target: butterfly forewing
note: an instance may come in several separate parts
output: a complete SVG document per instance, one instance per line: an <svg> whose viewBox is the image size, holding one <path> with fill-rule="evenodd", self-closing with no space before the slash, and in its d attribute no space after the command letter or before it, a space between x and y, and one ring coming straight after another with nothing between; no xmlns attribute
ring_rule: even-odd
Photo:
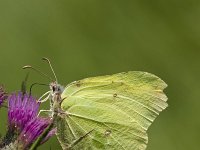
<svg viewBox="0 0 200 150"><path fill-rule="evenodd" d="M92 132L86 136L71 149L85 149L104 149L109 150L113 149L136 150L145 150L148 140L146 131L159 113L167 107L167 98L163 92L167 85L159 78L151 74L144 72L132 72L134 71L126 73L120 73L112 75L103 76L88 78L78 81L72 83L67 86L61 96L64 98L60 108L68 114L66 117L60 119L60 124L58 127L58 138L64 149L80 137L83 136L92 130Z"/></svg>

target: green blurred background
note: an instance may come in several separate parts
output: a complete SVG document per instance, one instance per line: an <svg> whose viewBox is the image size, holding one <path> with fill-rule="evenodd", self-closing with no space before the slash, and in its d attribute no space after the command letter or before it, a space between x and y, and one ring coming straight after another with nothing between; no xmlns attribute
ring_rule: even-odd
<svg viewBox="0 0 200 150"><path fill-rule="evenodd" d="M147 150L198 150L200 137L200 121L199 117L200 111L200 43L200 1L196 0L151 0L84 0L31 0L0 0L0 67L1 71L0 75L1 83L3 83L8 91L15 91L20 89L20 85L25 76L27 71L21 69L22 65L30 64L44 71L51 75L48 66L41 61L41 57L45 56L51 59L60 83L64 85L70 82L87 77L114 73L131 70L138 70L150 72L157 75L167 82L169 86L166 90L169 100L169 107L158 117L149 130L149 142ZM29 83L36 82L47 83L50 81L31 71ZM55 137L39 149L61 149ZM1 120L0 127L0 131L4 133L6 126L5 110L1 108L0 113ZM44 92L48 90L46 87L38 87L34 89L34 95L39 96ZM48 108L48 102L43 107Z"/></svg>

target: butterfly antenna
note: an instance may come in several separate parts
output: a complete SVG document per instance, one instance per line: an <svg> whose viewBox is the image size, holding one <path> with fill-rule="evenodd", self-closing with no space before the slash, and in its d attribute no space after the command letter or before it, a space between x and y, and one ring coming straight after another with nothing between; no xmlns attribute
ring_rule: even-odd
<svg viewBox="0 0 200 150"><path fill-rule="evenodd" d="M49 59L45 57L43 57L42 60L46 61L49 65L53 74L56 81L57 83L57 80L58 82L57 77L53 68Z"/></svg>
<svg viewBox="0 0 200 150"><path fill-rule="evenodd" d="M52 81L54 80L46 74L35 68L29 65L24 66L22 69L31 69L43 76L51 80Z"/></svg>
<svg viewBox="0 0 200 150"><path fill-rule="evenodd" d="M32 84L31 84L29 92L30 95L32 95L32 90L35 85L48 86L50 86L48 84L38 83L34 83Z"/></svg>

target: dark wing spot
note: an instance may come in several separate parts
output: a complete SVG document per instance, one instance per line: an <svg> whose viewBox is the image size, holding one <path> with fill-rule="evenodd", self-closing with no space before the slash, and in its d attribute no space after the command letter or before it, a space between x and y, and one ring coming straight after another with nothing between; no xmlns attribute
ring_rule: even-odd
<svg viewBox="0 0 200 150"><path fill-rule="evenodd" d="M117 98L117 93L113 94L114 99L116 96Z"/></svg>
<svg viewBox="0 0 200 150"><path fill-rule="evenodd" d="M79 81L77 81L76 84L77 87L80 87L81 86L81 82Z"/></svg>
<svg viewBox="0 0 200 150"><path fill-rule="evenodd" d="M108 129L109 130L106 130L104 134L105 136L109 136L112 132L112 131Z"/></svg>

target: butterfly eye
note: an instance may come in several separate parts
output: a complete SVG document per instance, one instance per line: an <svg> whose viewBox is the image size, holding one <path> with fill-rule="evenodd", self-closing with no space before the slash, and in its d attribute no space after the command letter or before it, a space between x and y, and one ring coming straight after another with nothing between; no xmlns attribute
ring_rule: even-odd
<svg viewBox="0 0 200 150"><path fill-rule="evenodd" d="M52 89L54 93L56 89L54 85L52 88Z"/></svg>
<svg viewBox="0 0 200 150"><path fill-rule="evenodd" d="M61 88L59 86L58 89L59 93L61 90Z"/></svg>

